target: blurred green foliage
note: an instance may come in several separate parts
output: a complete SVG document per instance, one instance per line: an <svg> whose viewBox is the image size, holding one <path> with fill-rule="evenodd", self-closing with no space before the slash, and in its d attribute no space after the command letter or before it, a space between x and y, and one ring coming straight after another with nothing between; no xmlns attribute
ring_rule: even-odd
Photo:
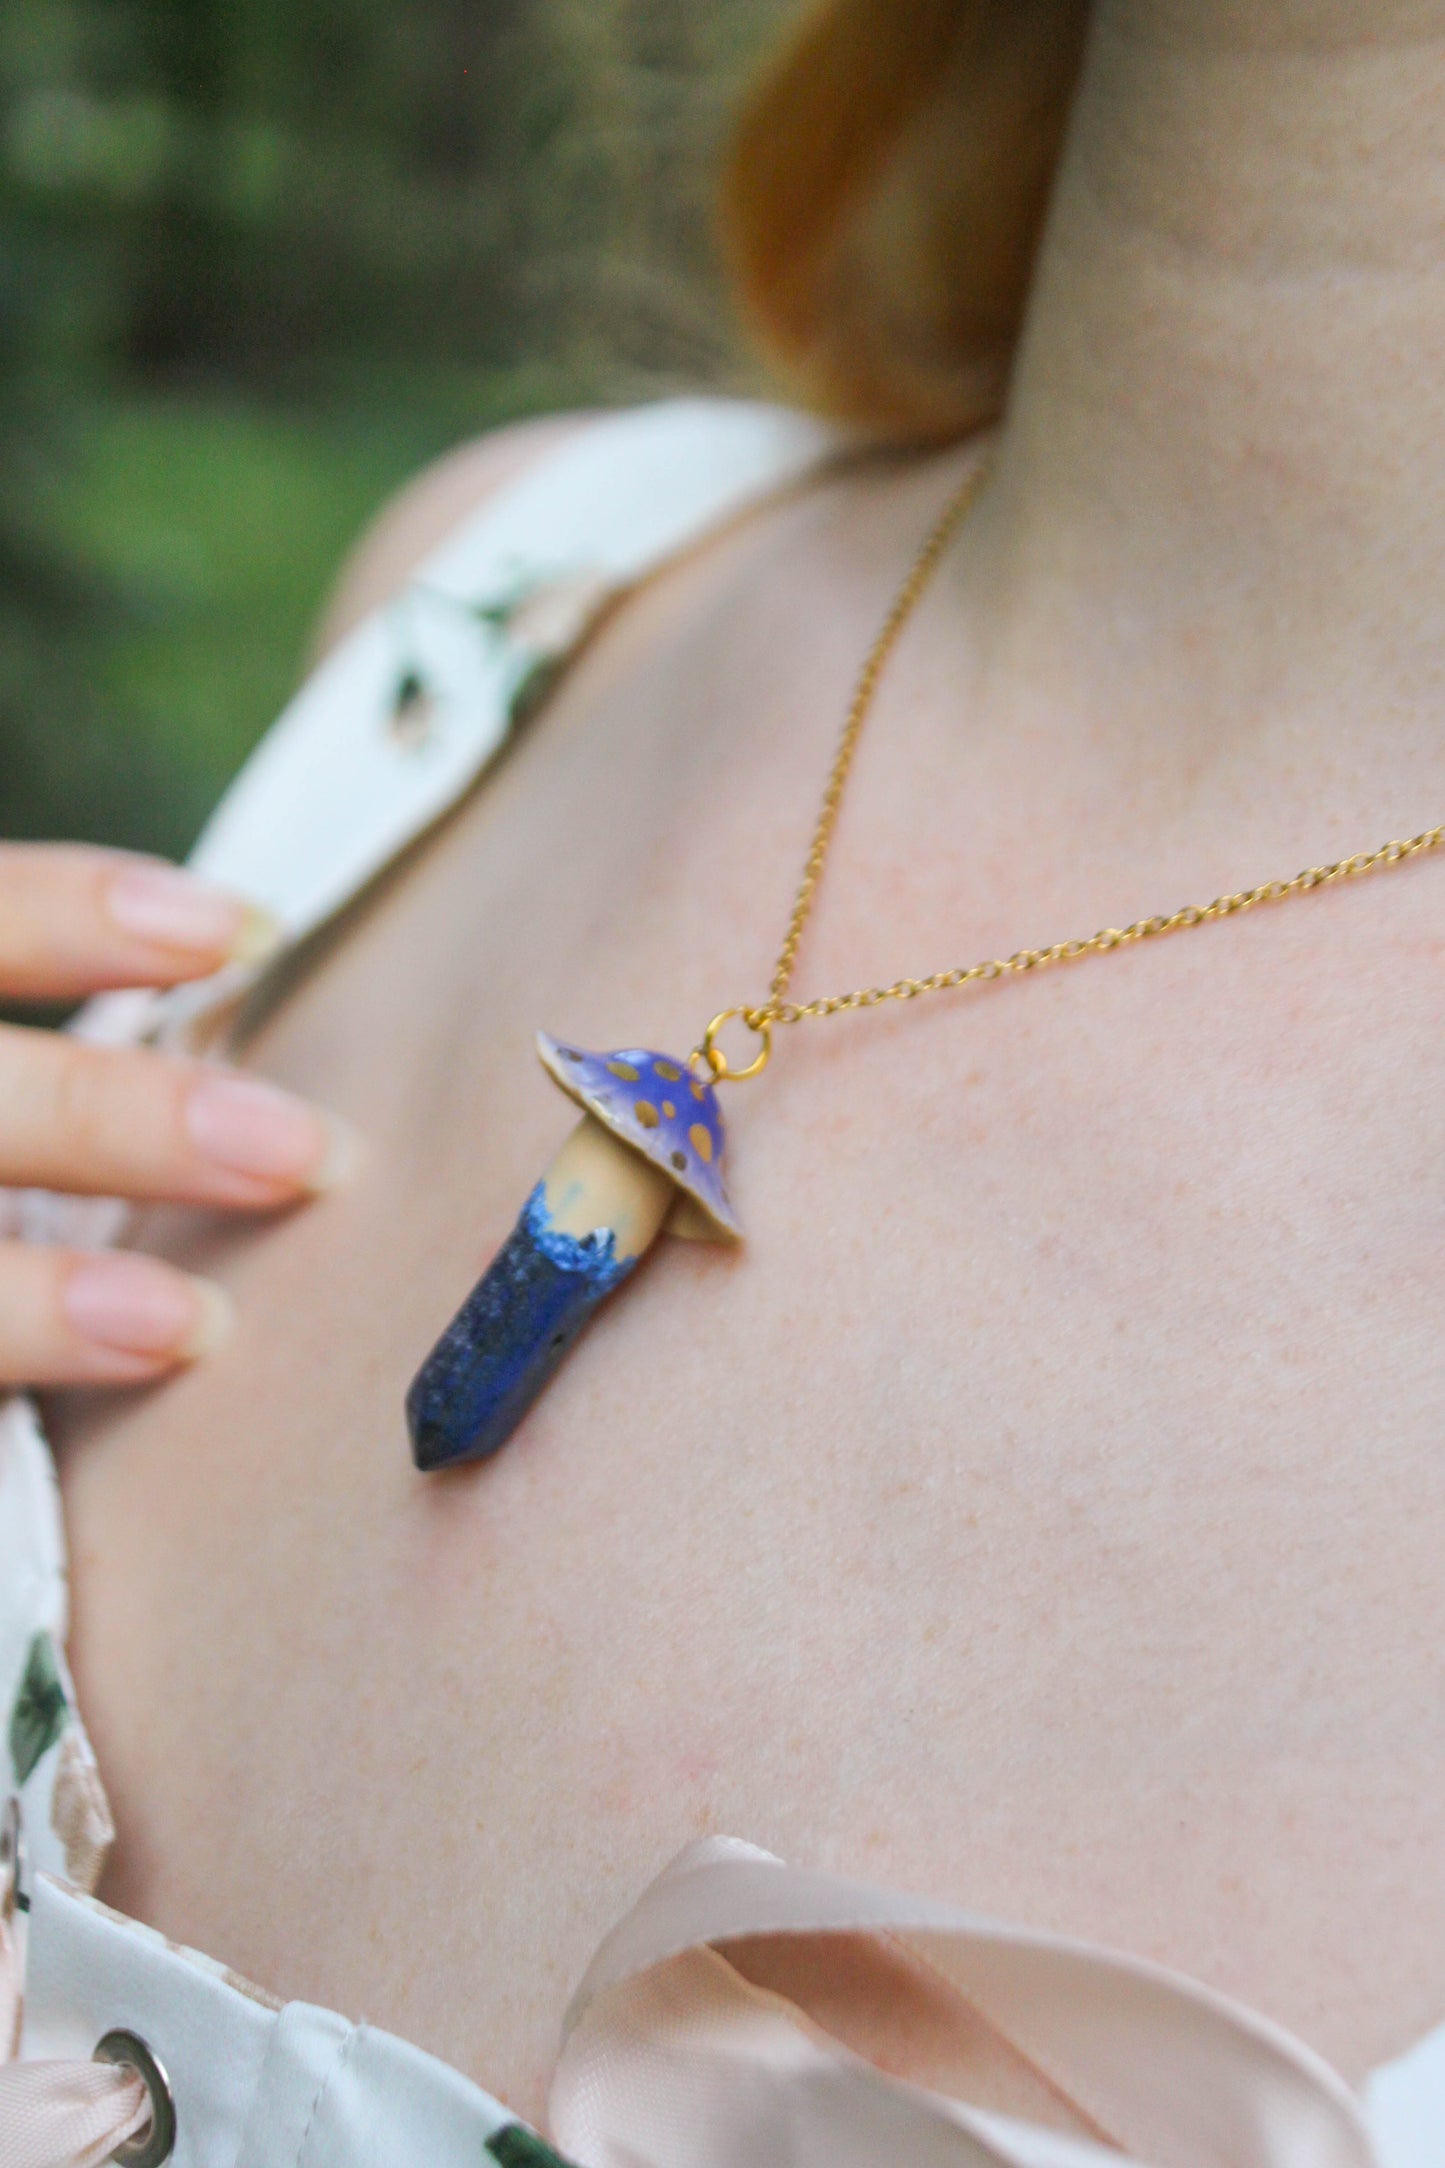
<svg viewBox="0 0 1445 2168"><path fill-rule="evenodd" d="M709 241L712 154L737 82L786 0L3 0L0 35L0 834L79 834L178 852L294 680L317 604L344 547L379 501L419 464L459 438L521 413L737 376Z"/></svg>

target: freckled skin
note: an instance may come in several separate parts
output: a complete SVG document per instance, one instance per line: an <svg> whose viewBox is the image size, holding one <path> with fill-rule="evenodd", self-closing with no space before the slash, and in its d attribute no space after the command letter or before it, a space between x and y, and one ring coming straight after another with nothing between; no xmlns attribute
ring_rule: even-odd
<svg viewBox="0 0 1445 2168"><path fill-rule="evenodd" d="M1428 1395L1445 1324L1432 1257L1442 1055L1411 941L1422 910L1414 874L1326 902L1334 961L1290 1049L1278 1039L1279 986L1315 964L1313 906L961 1004L793 1038L728 1110L744 1246L662 1242L596 1320L509 1446L481 1470L416 1478L399 1421L406 1383L570 1118L528 1051L535 1012L629 1022L637 971L685 1017L737 983L730 939L683 920L677 949L580 954L567 927L607 864L537 911L527 948L487 964L486 1030L455 1033L477 992L474 953L417 973L448 925L518 921L530 847L570 817L576 763L623 758L622 712L648 714L629 666L609 707L602 648L521 757L368 912L253 1049L263 1070L340 1105L369 1137L368 1175L352 1193L270 1231L170 1230L165 1245L228 1281L243 1318L233 1351L163 1395L94 1415L67 1455L81 1678L121 1820L112 1898L283 1991L370 2012L534 2111L561 2007L594 1942L666 1857L703 1828L1160 1955L1245 1994L1359 2067L1430 2017L1445 1924L1403 1898L1441 1885L1427 1744L1445 1637L1434 1554L1441 1471ZM925 956L945 919L1082 924L1114 917L1123 883L1032 813L1040 851L1004 901L951 875L890 935ZM921 847L866 800L812 968L825 987L868 951L867 867L874 853ZM1280 855L1263 809L1243 839L1230 812L1197 853L1245 872ZM810 763L753 749L751 782L806 808ZM692 599L681 580L634 623L647 653ZM1127 880L1145 899L1174 889L1169 838ZM894 709L895 759L932 760L928 727ZM764 954L777 898L757 898L741 939ZM357 1065L355 1013L400 1059ZM1010 829L1033 797L1029 772L994 817ZM920 642L915 713L937 668ZM1139 840L1120 831L1109 856L1132 867ZM943 808L926 847L948 867ZM917 527L918 488L890 539Z"/></svg>
<svg viewBox="0 0 1445 2168"><path fill-rule="evenodd" d="M360 908L249 1050L258 1067L350 1114L371 1146L356 1189L265 1230L154 1221L154 1241L228 1282L242 1322L231 1349L164 1392L71 1423L63 1477L75 1551L76 1668L121 1824L111 1898L269 1984L394 2026L535 2112L568 1993L600 1936L667 1857L701 1828L1157 1956L1245 1996L1358 2074L1445 2015L1445 1599L1442 1595L1445 1138L1438 861L1064 971L784 1033L768 1072L728 1100L730 1180L749 1239L655 1251L494 1463L425 1481L408 1466L399 1405L413 1368L561 1142L569 1117L531 1055L538 1025L671 1047L765 982L851 674L909 555L960 470L948 456L876 462L718 538L620 611L489 786ZM1089 931L1416 830L1445 808L1439 582L1445 539L1445 394L1437 123L1445 60L1401 0L1122 2L1102 15L991 494L895 657L863 751L801 970L811 993Z"/></svg>

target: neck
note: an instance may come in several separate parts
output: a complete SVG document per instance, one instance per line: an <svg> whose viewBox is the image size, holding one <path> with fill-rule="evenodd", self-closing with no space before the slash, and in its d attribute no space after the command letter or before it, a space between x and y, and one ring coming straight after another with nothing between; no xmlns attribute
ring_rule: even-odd
<svg viewBox="0 0 1445 2168"><path fill-rule="evenodd" d="M1445 659L1445 168L1437 148L1445 80L1445 7L1420 0L1100 0L1046 239L980 545L992 625L985 661L1056 675L1076 698L1105 693L1118 731L1160 734L1162 700L1174 738L1222 748L1263 731L1370 734L1377 754L1391 728L1421 749Z"/></svg>

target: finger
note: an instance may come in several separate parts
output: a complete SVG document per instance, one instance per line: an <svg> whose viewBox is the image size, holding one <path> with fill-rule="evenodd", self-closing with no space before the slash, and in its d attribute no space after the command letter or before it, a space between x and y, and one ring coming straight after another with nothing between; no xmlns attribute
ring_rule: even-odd
<svg viewBox="0 0 1445 2168"><path fill-rule="evenodd" d="M223 1289L136 1253L95 1254L14 1243L0 1243L0 1383L10 1386L143 1382L214 1351L229 1334L232 1309Z"/></svg>
<svg viewBox="0 0 1445 2168"><path fill-rule="evenodd" d="M0 1185L264 1210L334 1186L350 1171L356 1149L349 1127L305 1101L252 1077L143 1050L96 1048L48 1031L0 1025Z"/></svg>
<svg viewBox="0 0 1445 2168"><path fill-rule="evenodd" d="M270 916L242 899L155 858L78 845L0 844L0 996L22 1000L64 1000L118 986L164 986L207 975L230 960L257 960L277 945L280 930Z"/></svg>

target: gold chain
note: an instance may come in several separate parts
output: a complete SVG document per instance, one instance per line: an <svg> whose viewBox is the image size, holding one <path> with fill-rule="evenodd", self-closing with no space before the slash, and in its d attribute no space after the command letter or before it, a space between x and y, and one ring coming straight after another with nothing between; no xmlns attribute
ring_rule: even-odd
<svg viewBox="0 0 1445 2168"><path fill-rule="evenodd" d="M1077 938L911 978L800 1003L786 1000L797 956L832 842L843 795L883 671L947 548L972 505L988 468L981 459L951 496L914 559L864 660L840 733L766 1002L724 1011L711 1021L696 1052L717 1081L738 1081L758 1073L769 1058L773 1028L1033 971L1114 950L1230 916L1404 861L1445 845L1445 825L1239 892ZM717 1041L722 1026L735 1017L760 1038L760 1051L745 1068L732 1068Z"/></svg>

